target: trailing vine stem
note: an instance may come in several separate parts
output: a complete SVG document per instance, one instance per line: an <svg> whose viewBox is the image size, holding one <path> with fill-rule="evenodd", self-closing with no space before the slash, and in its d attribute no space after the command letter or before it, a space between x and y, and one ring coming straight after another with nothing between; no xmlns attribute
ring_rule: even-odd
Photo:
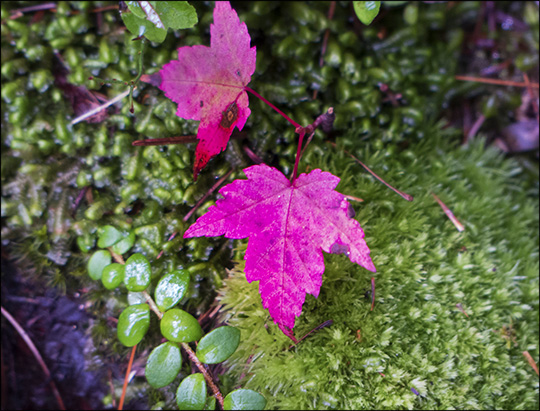
<svg viewBox="0 0 540 411"><path fill-rule="evenodd" d="M224 401L223 396L209 371L206 368L203 363L200 362L195 353L187 343L182 342L181 345L188 355L190 359L203 375L206 381L218 403L221 409L223 409ZM164 314L159 309L150 294L146 291L141 291L146 300L150 308L157 316L161 320ZM121 264L125 264L123 257L115 253L111 254L116 261Z"/></svg>

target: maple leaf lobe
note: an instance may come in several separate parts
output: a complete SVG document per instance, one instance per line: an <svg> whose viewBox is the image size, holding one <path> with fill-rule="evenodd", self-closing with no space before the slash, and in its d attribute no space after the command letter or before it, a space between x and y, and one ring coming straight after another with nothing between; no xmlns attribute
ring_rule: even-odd
<svg viewBox="0 0 540 411"><path fill-rule="evenodd" d="M317 169L307 174L301 174L292 183L277 169L264 165L256 165L244 170L248 180L237 180L221 189L219 193L223 196L185 232L184 237L224 235L229 238L249 238L245 258L245 270L247 282L258 281L264 308L268 308L273 319L286 335L294 326L295 320L301 313L306 294L318 296L324 270L324 252L342 251L354 262L371 271L376 271L369 255L369 249L363 238L364 234L358 222L349 217L350 205L343 195L334 190L340 180L331 174Z"/></svg>
<svg viewBox="0 0 540 411"><path fill-rule="evenodd" d="M235 126L241 130L250 114L249 101L244 88L250 81L256 66L256 47L250 47L251 40L245 23L240 22L237 13L233 10L228 2L216 2L213 15L214 21L210 28L211 38L209 47L200 45L180 47L178 51L178 60L174 60L163 66L160 72L161 80L160 87L167 97L178 104L176 115L183 118L200 121L197 135L198 141L194 166L194 178L204 168L210 159L224 150ZM231 113L225 122L223 116L224 112ZM236 109L228 112L228 110L234 102Z"/></svg>

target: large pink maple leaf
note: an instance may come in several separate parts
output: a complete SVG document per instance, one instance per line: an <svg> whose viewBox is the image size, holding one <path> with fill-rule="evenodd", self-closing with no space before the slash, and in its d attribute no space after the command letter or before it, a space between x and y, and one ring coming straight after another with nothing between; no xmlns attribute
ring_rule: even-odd
<svg viewBox="0 0 540 411"><path fill-rule="evenodd" d="M257 165L244 169L248 180L237 180L219 190L223 198L219 200L185 232L184 237L211 236L223 235L229 238L237 239L250 237L245 257L245 270L247 282L260 281L259 288L264 307L268 309L273 319L284 333L291 337L295 320L301 313L307 292L318 297L324 270L323 251L330 253L344 253L354 262L371 271L375 271L361 225L352 218L354 212L343 195L334 190L340 179L332 174L316 169L307 174L302 174L291 183L283 174L276 169L265 165Z"/></svg>
<svg viewBox="0 0 540 411"><path fill-rule="evenodd" d="M178 60L174 60L163 66L160 72L161 80L160 88L164 91L166 96L178 104L177 115L183 118L200 121L197 136L199 140L196 151L196 157L194 165L194 179L213 156L221 152L226 146L234 127L241 130L250 114L248 97L244 87L249 83L256 66L256 47L250 47L250 37L245 23L241 23L237 14L226 1L217 1L214 10L214 23L210 26L211 40L210 47L199 45L178 48Z"/></svg>

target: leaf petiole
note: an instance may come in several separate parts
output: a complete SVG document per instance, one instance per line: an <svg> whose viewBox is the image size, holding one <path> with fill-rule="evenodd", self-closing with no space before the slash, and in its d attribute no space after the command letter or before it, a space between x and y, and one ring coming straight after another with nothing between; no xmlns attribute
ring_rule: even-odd
<svg viewBox="0 0 540 411"><path fill-rule="evenodd" d="M244 90L249 92L264 102L272 108L282 116L296 128L301 127L300 124L297 123L289 117L279 109L258 93L252 89L246 86L244 86Z"/></svg>

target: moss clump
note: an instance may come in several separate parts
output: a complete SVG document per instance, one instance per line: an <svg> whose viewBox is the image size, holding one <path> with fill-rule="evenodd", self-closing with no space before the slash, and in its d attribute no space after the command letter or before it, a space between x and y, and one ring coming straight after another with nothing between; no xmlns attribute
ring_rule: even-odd
<svg viewBox="0 0 540 411"><path fill-rule="evenodd" d="M460 409L538 409L538 378L521 353L525 350L538 359L538 203L516 177L520 170L516 162L504 159L494 149L486 149L480 140L463 147L451 147L440 130L430 143L420 143L388 159L381 151L365 152L362 158L400 188L416 197L412 203L405 202L372 178L338 148L325 150L315 147L305 161L313 168L322 168L342 178L338 191L363 198L365 202L355 205L376 268L376 304L371 313L370 272L348 261L345 256L325 255L326 270L319 298L308 296L295 330L297 338L330 318L334 321L332 326L319 331L294 348L262 308L257 283L248 285L242 271L245 242L239 243L237 264L219 297L227 310L224 319L241 330L241 346L229 364L238 384L262 392L269 401L269 408L288 409ZM467 228L459 233L431 196L433 191L447 204ZM468 317L455 305L460 303Z"/></svg>

